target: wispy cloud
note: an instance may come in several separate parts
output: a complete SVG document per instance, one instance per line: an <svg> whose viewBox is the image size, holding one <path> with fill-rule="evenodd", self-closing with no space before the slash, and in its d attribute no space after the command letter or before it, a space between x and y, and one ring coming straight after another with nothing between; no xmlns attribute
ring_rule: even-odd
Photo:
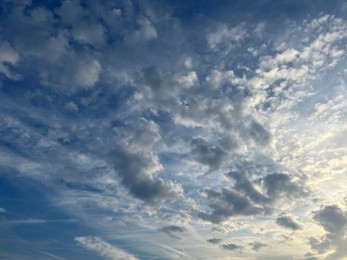
<svg viewBox="0 0 347 260"><path fill-rule="evenodd" d="M123 250L112 245L98 237L92 236L89 236L85 237L76 237L75 239L78 243L80 245L89 250L95 251L95 252L108 259L117 260L115 259L129 260L133 260L137 259L136 257L128 253Z"/></svg>

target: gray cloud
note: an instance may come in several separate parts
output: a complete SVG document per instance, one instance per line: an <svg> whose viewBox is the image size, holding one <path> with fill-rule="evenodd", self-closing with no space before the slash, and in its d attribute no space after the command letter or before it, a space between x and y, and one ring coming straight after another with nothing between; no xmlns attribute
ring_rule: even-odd
<svg viewBox="0 0 347 260"><path fill-rule="evenodd" d="M276 223L281 226L295 231L301 229L301 226L292 219L291 217L284 216L282 217L277 218Z"/></svg>
<svg viewBox="0 0 347 260"><path fill-rule="evenodd" d="M142 118L131 124L132 134L125 132L129 129L123 129L125 137L123 138L129 139L125 143L120 145L119 148L111 153L111 160L114 166L114 167L121 179L122 184L127 188L131 194L147 203L154 205L158 205L166 199L175 197L179 189L179 186L170 181L166 182L159 178L154 178L153 174L163 170L158 158L152 151L152 147L160 138L159 130L156 124L152 121L148 121Z"/></svg>
<svg viewBox="0 0 347 260"><path fill-rule="evenodd" d="M325 230L330 233L336 233L343 232L345 227L347 223L347 217L346 213L341 210L338 206L334 205L329 205L331 206L327 206L320 210L316 212L313 218L315 220L321 225L322 225Z"/></svg>
<svg viewBox="0 0 347 260"><path fill-rule="evenodd" d="M174 225L169 225L171 226L166 226L159 229L158 230L165 233L170 236L174 238L180 239L178 238L180 238L179 234L187 231L185 227Z"/></svg>
<svg viewBox="0 0 347 260"><path fill-rule="evenodd" d="M192 151L191 156L194 160L202 164L206 165L212 170L216 169L220 166L227 155L227 152L219 146L213 145L208 142L204 139L200 137L198 137L191 140Z"/></svg>
<svg viewBox="0 0 347 260"><path fill-rule="evenodd" d="M259 242L256 241L256 242L249 243L250 247L251 245L252 250L257 251L258 251L263 248L268 246L269 245Z"/></svg>
<svg viewBox="0 0 347 260"><path fill-rule="evenodd" d="M261 124L254 119L252 119L247 127L245 132L243 132L243 134L246 139L249 138L253 139L255 143L259 144L257 145L265 146L269 144L272 139L272 137L271 133L264 128Z"/></svg>
<svg viewBox="0 0 347 260"><path fill-rule="evenodd" d="M265 210L263 208L255 206L251 202L247 197L243 196L235 191L230 189L224 188L220 192L214 191L210 189L205 189L200 192L210 200L209 207L213 210L209 213L203 212L202 211L198 212L198 215L201 219L209 221L213 223L219 223L224 221L230 218L228 217L241 215L248 216L256 215L261 213Z"/></svg>
<svg viewBox="0 0 347 260"><path fill-rule="evenodd" d="M273 198L276 199L276 198L285 195L283 196L294 197L300 197L306 195L307 195L307 191L305 191L304 186L298 183L294 182L288 174L280 173L274 173L267 175L264 179L264 186L267 192L268 196Z"/></svg>
<svg viewBox="0 0 347 260"><path fill-rule="evenodd" d="M166 182L159 178L154 179L149 173L158 166L152 154L148 151L149 155L145 155L141 153L133 153L121 148L117 151L112 152L114 166L121 179L123 185L128 188L130 193L134 196L150 204L156 205L161 203L164 199L175 197L176 193L174 184L170 182Z"/></svg>
<svg viewBox="0 0 347 260"><path fill-rule="evenodd" d="M227 243L229 244L223 244L221 247L226 250L233 251L240 251L244 248L242 246L231 243Z"/></svg>
<svg viewBox="0 0 347 260"><path fill-rule="evenodd" d="M236 181L235 182L234 188L249 197L253 202L258 203L266 203L270 201L270 199L256 189L252 183L248 178L246 172L236 171L232 171L227 174L228 178L229 177Z"/></svg>
<svg viewBox="0 0 347 260"><path fill-rule="evenodd" d="M334 248L334 252L328 255L327 259L341 259L347 256L347 251L345 246L347 242L346 236L347 230L347 213L342 210L336 205L330 205L325 207L318 211L314 212L315 214L313 217L314 220L323 227L326 232L324 236L318 238L314 237L309 237L309 243L311 246L311 248L319 253L324 253Z"/></svg>
<svg viewBox="0 0 347 260"><path fill-rule="evenodd" d="M216 238L210 238L212 239L208 239L207 242L213 244L218 244L223 240Z"/></svg>

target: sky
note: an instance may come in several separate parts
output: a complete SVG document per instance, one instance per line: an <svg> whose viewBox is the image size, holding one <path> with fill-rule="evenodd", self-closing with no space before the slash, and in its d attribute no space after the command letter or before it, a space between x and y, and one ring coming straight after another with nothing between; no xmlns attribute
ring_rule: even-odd
<svg viewBox="0 0 347 260"><path fill-rule="evenodd" d="M269 260L292 259L347 259L347 57L347 2L335 0L281 0L201 0L29 1L2 0L0 6L0 258L9 260L82 259L227 259Z"/></svg>

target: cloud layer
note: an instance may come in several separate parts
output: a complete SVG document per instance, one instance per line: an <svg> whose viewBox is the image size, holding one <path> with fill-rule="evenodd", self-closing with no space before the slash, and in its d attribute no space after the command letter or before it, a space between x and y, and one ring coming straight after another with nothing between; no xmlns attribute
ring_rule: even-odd
<svg viewBox="0 0 347 260"><path fill-rule="evenodd" d="M199 1L85 1L71 0L42 2L6 0L0 8L0 188L1 192L0 217L3 244L0 258L39 259L44 255L58 259L173 259L177 258L190 259L285 259L294 258L341 259L347 255L345 247L347 227L345 178L347 163L347 98L346 83L347 5L339 1L307 3L300 1Z"/></svg>

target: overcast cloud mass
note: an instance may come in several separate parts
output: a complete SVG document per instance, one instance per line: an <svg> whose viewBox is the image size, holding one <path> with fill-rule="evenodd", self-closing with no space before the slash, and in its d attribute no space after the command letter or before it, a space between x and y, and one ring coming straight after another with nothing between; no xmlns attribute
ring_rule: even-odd
<svg viewBox="0 0 347 260"><path fill-rule="evenodd" d="M0 259L9 259L249 259L347 259L347 226L347 2L335 0L282 0L229 0L166 0L66 1L2 0L0 8Z"/></svg>

